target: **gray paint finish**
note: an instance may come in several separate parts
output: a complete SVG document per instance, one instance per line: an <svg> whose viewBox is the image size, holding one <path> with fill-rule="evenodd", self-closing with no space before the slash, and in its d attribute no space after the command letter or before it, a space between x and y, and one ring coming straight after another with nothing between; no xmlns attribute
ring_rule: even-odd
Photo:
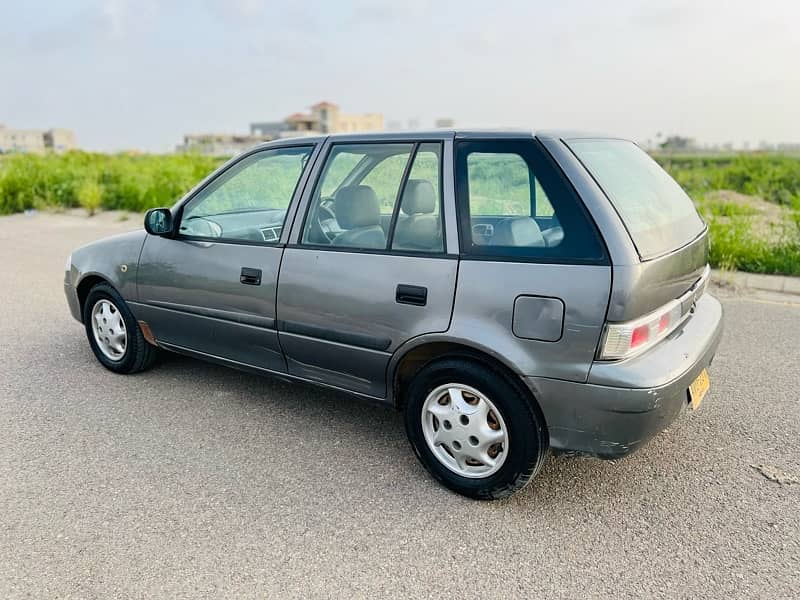
<svg viewBox="0 0 800 600"><path fill-rule="evenodd" d="M512 330L517 337L533 340L555 342L561 338L563 329L565 308L564 303L561 299L526 295L517 297L514 303Z"/></svg>
<svg viewBox="0 0 800 600"><path fill-rule="evenodd" d="M604 322L611 282L611 268L607 266L569 265L461 260L452 325L448 333L496 356L518 373L531 376L545 376L576 381L586 381ZM565 307L563 334L557 342L550 342L524 339L511 335L513 310L516 297L526 295L540 295L563 299Z"/></svg>
<svg viewBox="0 0 800 600"><path fill-rule="evenodd" d="M684 327L646 354L624 361L594 364L588 383L584 384L542 377L524 379L538 399L549 428L551 447L557 450L576 452L608 458L615 458L632 452L665 428L688 403L687 389L703 369L709 367L722 337L722 309L720 303L707 293L698 301L695 314Z"/></svg>
<svg viewBox="0 0 800 600"><path fill-rule="evenodd" d="M444 258L403 256L377 253L350 252L308 248L287 248L284 255L278 294L278 323L288 322L326 330L332 334L328 340L281 332L280 336L289 364L289 373L303 373L313 379L327 376L334 372L353 379L355 390L384 397L386 367L393 351L404 342L421 334L447 331L452 309L458 261ZM396 303L396 290L399 283L428 288L427 302L424 307ZM356 345L337 342L337 338L346 342L347 334L373 339L376 343ZM376 353L377 341L390 340L384 351Z"/></svg>
<svg viewBox="0 0 800 600"><path fill-rule="evenodd" d="M393 400L387 381L407 351L436 341L468 346L500 361L525 381L545 414L554 448L615 456L630 452L675 416L692 378L711 361L722 329L720 305L707 294L697 302L695 314L676 332L642 356L609 364L593 360L605 321L632 320L682 294L701 275L709 254L707 234L668 254L642 263L622 222L600 188L562 141L562 133L548 132L537 137L580 196L604 240L612 266L551 264L503 259L458 259L457 211L454 196L453 139L534 140L533 132L470 132L438 131L425 133L346 135L268 142L222 166L173 207L173 216L197 192L237 161L254 152L276 147L311 144L316 146L292 201L278 245L218 243L147 236L142 230L96 242L74 251L64 288L73 314L78 315L76 287L87 277L101 277L118 289L138 318L146 321L165 348L232 366L316 382L375 399ZM381 252L342 251L299 247L297 243L307 204L327 150L335 142L442 141L443 209L448 256L411 256ZM427 287L427 304L419 307L395 302L398 284ZM242 285L238 280L243 266L262 270L261 286Z"/></svg>
<svg viewBox="0 0 800 600"><path fill-rule="evenodd" d="M141 257L138 280L139 302L135 308L136 317L147 321L158 340L256 366L278 371L286 370L274 325L277 282L282 250L278 247L206 242L148 236ZM262 270L262 285L245 285L239 282L242 266Z"/></svg>
<svg viewBox="0 0 800 600"><path fill-rule="evenodd" d="M626 321L647 313L678 297L700 277L708 261L708 230L682 248L647 261L642 261L624 224L613 206L597 183L559 137L538 137L579 193L587 209L601 231L612 260L614 271L612 294L607 317L609 321Z"/></svg>
<svg viewBox="0 0 800 600"><path fill-rule="evenodd" d="M614 266L614 285L608 312L608 321L626 321L647 313L678 297L693 285L702 275L708 263L709 240L707 230L692 242L680 249L668 254L651 260L630 265Z"/></svg>
<svg viewBox="0 0 800 600"><path fill-rule="evenodd" d="M72 256L72 266L64 281L75 290L86 277L97 276L107 281L127 300L137 300L136 282L138 262L142 246L147 235L143 230L139 230L109 237L87 245L73 251Z"/></svg>

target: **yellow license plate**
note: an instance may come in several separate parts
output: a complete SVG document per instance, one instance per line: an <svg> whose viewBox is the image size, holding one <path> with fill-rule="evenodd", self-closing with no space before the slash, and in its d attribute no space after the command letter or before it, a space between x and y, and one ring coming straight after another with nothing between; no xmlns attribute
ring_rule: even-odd
<svg viewBox="0 0 800 600"><path fill-rule="evenodd" d="M690 405L693 410L698 408L702 401L710 386L710 380L706 369L703 369L702 371L689 387Z"/></svg>

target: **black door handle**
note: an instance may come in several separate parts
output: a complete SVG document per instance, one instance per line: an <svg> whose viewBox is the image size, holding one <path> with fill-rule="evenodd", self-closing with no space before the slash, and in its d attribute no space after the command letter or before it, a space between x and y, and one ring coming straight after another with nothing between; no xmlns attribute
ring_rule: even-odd
<svg viewBox="0 0 800 600"><path fill-rule="evenodd" d="M399 303L417 306L425 306L427 302L427 287L404 284L398 284L396 290L396 302Z"/></svg>
<svg viewBox="0 0 800 600"><path fill-rule="evenodd" d="M258 269L243 267L241 270L240 279L240 283L248 285L255 285L257 286L261 284L262 270Z"/></svg>

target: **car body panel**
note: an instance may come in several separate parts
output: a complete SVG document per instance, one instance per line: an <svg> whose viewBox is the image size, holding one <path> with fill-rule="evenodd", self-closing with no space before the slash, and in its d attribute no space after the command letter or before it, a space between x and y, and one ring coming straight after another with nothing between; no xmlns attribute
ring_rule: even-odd
<svg viewBox="0 0 800 600"><path fill-rule="evenodd" d="M594 364L588 383L582 384L544 377L536 377L524 379L537 398L548 425L551 447L556 450L614 458L631 453L671 423L681 410L688 405L688 388L698 375L711 364L723 333L721 304L707 292L698 301L693 318L647 353L627 360Z"/></svg>
<svg viewBox="0 0 800 600"><path fill-rule="evenodd" d="M707 229L691 242L662 256L642 261L630 236L621 218L598 184L563 141L563 139L592 138L603 137L594 135L570 133L561 138L552 136L539 138L578 191L587 209L601 231L610 254L614 271L613 284L607 319L612 322L626 321L647 313L678 297L700 278L708 261L708 234Z"/></svg>
<svg viewBox="0 0 800 600"><path fill-rule="evenodd" d="M77 290L87 277L98 277L106 281L114 287L124 299L134 302L137 298L136 280L139 256L147 234L142 229L130 232L119 234L90 243L73 251L70 270L65 273L65 286L68 286L68 298L72 293L77 301ZM73 308L79 308L71 302L71 311L76 319L83 320L79 309L76 315Z"/></svg>
<svg viewBox="0 0 800 600"><path fill-rule="evenodd" d="M339 384L378 397L386 396L385 373L391 354L407 340L422 334L446 331L450 322L458 263L456 259L328 250L313 248L293 247L285 250L278 292L278 311L280 338L288 360L289 372L316 380L334 376ZM424 307L396 302L398 285L420 286L427 289L427 301Z"/></svg>
<svg viewBox="0 0 800 600"><path fill-rule="evenodd" d="M646 261L629 265L614 265L614 284L608 314L608 321L626 321L648 313L678 297L691 287L702 275L708 263L709 241L707 229L693 241L679 249L665 255Z"/></svg>
<svg viewBox="0 0 800 600"><path fill-rule="evenodd" d="M219 243L149 236L141 253L138 280L138 301L131 306L136 318L147 322L157 340L174 345L277 371L286 370L275 327L275 306L279 268L283 249L277 246ZM242 268L261 270L261 285L243 285L240 280Z"/></svg>
<svg viewBox="0 0 800 600"><path fill-rule="evenodd" d="M461 260L452 323L448 333L461 339L479 341L482 346L490 346L517 373L529 376L546 376L577 381L586 381L604 322L611 282L611 267L602 265L566 265L488 261L482 260ZM511 333L514 305L517 297L527 295L536 295L559 299L565 306L563 333L557 341L544 341L520 338ZM585 289L590 289L594 292L588 295Z"/></svg>
<svg viewBox="0 0 800 600"><path fill-rule="evenodd" d="M139 319L148 322L158 344L175 351L246 370L317 383L376 400L397 403L396 377L404 357L423 346L461 347L502 365L526 384L547 422L553 449L615 458L632 451L668 424L686 404L686 388L712 360L723 330L720 304L707 293L698 299L692 315L672 334L638 357L606 363L595 358L604 323L634 319L680 296L702 276L708 257L708 231L683 247L649 260L641 260L624 224L599 185L565 144L566 139L601 136L567 132L444 131L336 135L267 142L219 167L170 209L177 221L186 202L227 169L249 154L272 148L313 144L314 148L292 199L279 240L274 245L176 239L131 232L76 249L65 277L65 290L72 315L81 320L77 288L88 277L101 277L117 289ZM453 156L457 140L537 140L579 196L605 244L609 264L565 264L460 255ZM445 253L436 255L305 247L298 243L314 185L333 143L408 142L440 141L443 145L442 182ZM428 288L425 307L397 303L397 286L403 284ZM262 270L261 286L242 285L239 278L243 266Z"/></svg>

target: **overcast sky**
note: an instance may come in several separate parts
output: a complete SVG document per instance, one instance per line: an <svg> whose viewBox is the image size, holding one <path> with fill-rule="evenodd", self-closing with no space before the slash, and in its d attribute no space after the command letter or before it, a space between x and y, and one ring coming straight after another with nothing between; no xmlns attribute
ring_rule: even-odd
<svg viewBox="0 0 800 600"><path fill-rule="evenodd" d="M321 99L337 102L345 112L383 112L388 122L417 120L420 126L431 126L436 117L452 117L460 125L584 129L618 133L644 142L659 133L688 135L706 143L800 142L800 0L524 1L520 2L427 0L294 2L271 0L118 0L20 1L0 0L0 124L28 128L68 127L74 130L82 147L104 150L136 148L167 152L188 132L246 132L251 121L280 119Z"/></svg>

